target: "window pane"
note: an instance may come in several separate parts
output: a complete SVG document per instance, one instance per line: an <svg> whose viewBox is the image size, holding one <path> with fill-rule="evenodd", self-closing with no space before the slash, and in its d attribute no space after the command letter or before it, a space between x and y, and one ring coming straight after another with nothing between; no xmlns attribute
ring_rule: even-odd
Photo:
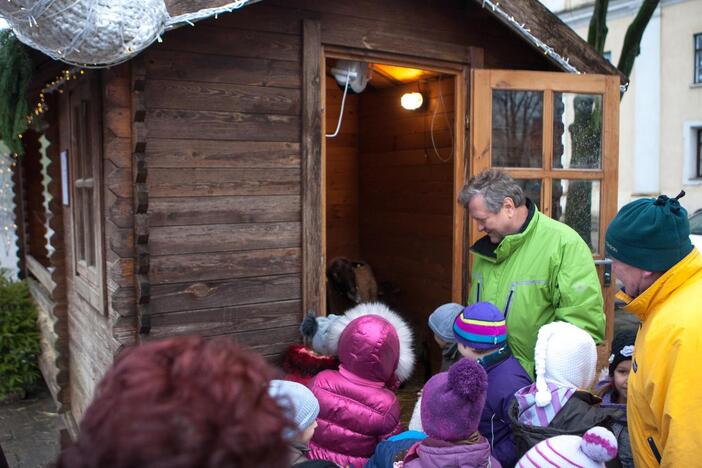
<svg viewBox="0 0 702 468"><path fill-rule="evenodd" d="M692 216L689 221L690 225L690 233L696 235L702 235L702 210Z"/></svg>
<svg viewBox="0 0 702 468"><path fill-rule="evenodd" d="M601 167L602 104L602 96L581 94L554 92L553 151L553 168L561 168L596 169Z"/></svg>
<svg viewBox="0 0 702 468"><path fill-rule="evenodd" d="M525 196L535 203L540 210L542 210L541 199L541 186L542 182L541 179L515 179L515 182L520 185L524 192Z"/></svg>
<svg viewBox="0 0 702 468"><path fill-rule="evenodd" d="M95 266L95 244L94 227L95 219L93 210L93 206L94 189L85 189L84 192L85 199L84 226L83 225L85 240L84 238L86 254L86 263L90 266Z"/></svg>
<svg viewBox="0 0 702 468"><path fill-rule="evenodd" d="M702 51L698 51L695 55L695 83L702 83Z"/></svg>
<svg viewBox="0 0 702 468"><path fill-rule="evenodd" d="M496 167L542 167L542 137L543 93L539 91L516 91L494 90L492 101L492 165Z"/></svg>
<svg viewBox="0 0 702 468"><path fill-rule="evenodd" d="M702 50L702 32L701 34L697 34L693 37L695 37L695 49L698 50Z"/></svg>
<svg viewBox="0 0 702 468"><path fill-rule="evenodd" d="M600 181L554 179L552 190L552 217L568 225L578 232L588 245L593 253L597 254L599 249L600 217Z"/></svg>

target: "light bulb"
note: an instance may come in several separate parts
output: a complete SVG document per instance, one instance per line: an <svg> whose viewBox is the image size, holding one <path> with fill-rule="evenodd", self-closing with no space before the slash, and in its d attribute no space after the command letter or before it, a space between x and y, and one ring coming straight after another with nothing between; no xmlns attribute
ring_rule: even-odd
<svg viewBox="0 0 702 468"><path fill-rule="evenodd" d="M410 110L414 110L418 109L422 106L423 102L423 97L421 93L417 92L413 92L409 93L402 94L401 101L401 106L405 109Z"/></svg>

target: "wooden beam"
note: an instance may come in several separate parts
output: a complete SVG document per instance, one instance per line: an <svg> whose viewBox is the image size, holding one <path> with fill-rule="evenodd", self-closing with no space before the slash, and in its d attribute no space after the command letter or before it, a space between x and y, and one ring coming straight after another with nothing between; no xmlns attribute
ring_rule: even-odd
<svg viewBox="0 0 702 468"><path fill-rule="evenodd" d="M322 154L322 99L321 92L322 64L321 27L318 21L304 19L302 24L303 46L302 127L302 155L303 173L302 180L303 194L303 315L310 311L319 314L324 314L324 268L326 261L324 257L325 236L324 221L324 164Z"/></svg>
<svg viewBox="0 0 702 468"><path fill-rule="evenodd" d="M51 276L51 272L32 256L28 254L25 259L28 272L32 274L47 291L52 292L56 286Z"/></svg>

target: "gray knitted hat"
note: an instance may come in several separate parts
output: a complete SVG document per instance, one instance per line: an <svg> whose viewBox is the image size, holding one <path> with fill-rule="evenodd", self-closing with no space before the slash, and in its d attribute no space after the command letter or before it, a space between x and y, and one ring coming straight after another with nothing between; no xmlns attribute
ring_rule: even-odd
<svg viewBox="0 0 702 468"><path fill-rule="evenodd" d="M464 308L460 304L452 303L447 303L437 308L428 318L428 325L432 332L442 340L448 343L455 343L456 341L453 330L453 326L455 319L461 312Z"/></svg>
<svg viewBox="0 0 702 468"><path fill-rule="evenodd" d="M296 435L304 431L312 424L319 414L320 408L318 400L309 388L297 382L282 380L272 380L269 387L269 395L276 399L279 405L285 409L290 420L295 424L297 431L287 431L283 436L288 440L294 439Z"/></svg>

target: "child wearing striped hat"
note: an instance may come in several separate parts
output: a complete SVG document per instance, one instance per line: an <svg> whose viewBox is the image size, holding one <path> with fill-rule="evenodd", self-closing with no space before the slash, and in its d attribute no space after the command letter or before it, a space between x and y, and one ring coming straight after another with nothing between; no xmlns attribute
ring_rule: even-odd
<svg viewBox="0 0 702 468"><path fill-rule="evenodd" d="M493 454L504 467L513 467L518 459L510 423L509 412L514 400L514 395L517 390L531 384L530 377L511 352L507 343L507 331L504 315L490 302L479 302L468 306L455 318L453 326L454 336L457 342L459 353L465 358L477 361L486 371L488 380L487 397L480 421L479 432L490 441Z"/></svg>

